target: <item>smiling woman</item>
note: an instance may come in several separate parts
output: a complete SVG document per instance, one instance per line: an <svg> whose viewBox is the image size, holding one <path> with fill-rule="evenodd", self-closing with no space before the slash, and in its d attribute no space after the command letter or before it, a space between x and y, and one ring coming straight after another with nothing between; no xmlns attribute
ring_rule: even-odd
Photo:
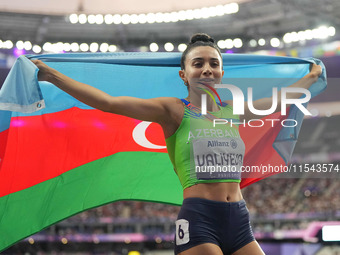
<svg viewBox="0 0 340 255"><path fill-rule="evenodd" d="M192 37L186 50L182 55L180 77L189 88L189 96L183 101L184 109L184 115L174 134L166 138L168 153L183 187L184 201L176 223L175 254L187 255L196 254L231 254L237 251L246 254L263 254L255 240L249 222L249 214L242 196L239 185L241 178L239 169L242 165L245 149L244 143L240 137L237 126L230 126L226 125L213 129L212 121L218 118L239 119L232 112L232 108L228 105L217 105L215 99L210 97L207 101L208 115L199 115L202 93L211 86L221 83L224 73L221 53L212 38L205 34L197 34ZM206 171L207 167L212 168L227 165L237 167L238 171ZM218 136L211 138L210 133L218 134L222 132L229 135L224 137ZM189 135L198 131L203 129L202 136L196 137ZM243 216L238 218L232 217L233 214ZM212 128L214 132L204 132ZM208 146L213 143L221 146Z"/></svg>
<svg viewBox="0 0 340 255"><path fill-rule="evenodd" d="M181 69L178 73L188 88L190 100L194 105L200 105L202 91L209 86L211 87L216 84L220 84L224 73L221 53L218 48L213 39L204 34L198 34L193 36L190 43L182 55L181 62ZM214 98L210 96L208 105L215 108L207 110L211 111L215 111L219 110L216 104L213 104Z"/></svg>
<svg viewBox="0 0 340 255"><path fill-rule="evenodd" d="M192 37L187 49L182 56L181 64L182 68L179 72L179 76L189 88L189 94L186 100L172 97L164 97L145 99L124 96L114 97L89 85L78 82L48 66L40 60L31 60L39 67L38 80L48 81L84 103L100 110L137 119L159 123L163 130L166 139L167 149L175 170L182 184L184 201L176 223L176 244L175 253L183 255L200 254L229 254L233 253L254 255L263 254L252 233L249 221L249 213L240 191L241 171L212 174L205 172L197 172L197 166L201 169L217 162L212 155L220 155L227 165L234 165L239 169L242 165L245 150L245 146L238 132L238 127L225 125L221 128L225 134L234 134L230 136L214 138L215 144L227 144L233 146L207 146L212 142L209 136L203 131L204 137L198 138L190 137L190 130L195 131L198 127L204 130L210 128L214 118L224 118L239 119L232 112L232 107L226 104L217 106L211 98L207 102L208 116L197 114L195 105L199 105L202 92L201 88L220 83L224 73L221 53L212 38L205 34L197 34ZM146 130L147 122L142 122L139 129ZM142 135L138 141L145 145L147 141ZM230 215L230 209L233 214L243 216L235 218ZM201 217L201 212L205 212L204 218ZM207 219L219 219L219 221L212 221Z"/></svg>
<svg viewBox="0 0 340 255"><path fill-rule="evenodd" d="M239 120L240 116L234 115L231 101L218 106L213 98L208 98L207 103L208 114L204 115L200 114L201 97L204 91L215 84L220 84L224 73L221 53L212 38L205 34L194 34L187 48L182 54L181 63L180 77L188 88L188 96L185 100L172 97L163 97L144 99L124 96L114 97L94 87L78 82L48 66L40 60L31 60L39 68L38 79L44 81L48 81L84 103L100 110L145 121L134 129L134 134L140 130L144 132L148 125L146 121L155 122L161 125L166 139L167 150L172 163L182 185L184 201L176 223L175 253L180 255L233 254L259 255L264 254L254 237L249 220L249 212L240 190L241 170L245 153L245 145L239 133L239 125L224 125L218 128L211 126L214 119L228 119ZM314 65L310 73L292 86L309 88L321 73L321 66ZM207 132L202 132L203 137L194 137L189 135L198 129L207 130L212 128L221 129L228 136L212 138ZM233 166L233 171L216 172L196 170L220 166ZM154 146L142 135L137 140L146 147ZM248 109L245 104L245 113L244 118L246 118ZM212 142L222 146L209 146ZM262 104L267 103L262 99L258 101Z"/></svg>
<svg viewBox="0 0 340 255"><path fill-rule="evenodd" d="M23 103L41 110L36 104L46 98L46 108L36 113L24 114L14 112L1 118L0 178L1 196L0 201L1 228L12 234L0 240L0 249L69 216L98 205L124 199L134 199L169 203L183 205L176 222L176 254L263 254L253 236L249 221L249 213L240 189L258 179L241 179L240 167L246 164L267 162L268 158L278 164L284 164L283 156L272 145L281 130L274 129L260 136L258 129L242 133L238 125L213 127L212 123L216 118L240 121L240 117L233 113L232 102L216 104L214 100L207 101L207 115L201 114L200 103L201 87L208 91L211 84L221 82L224 71L233 72L228 66L238 64L237 72L248 77L259 74L264 75L271 71L281 74L279 68L297 63L288 74L295 73L301 80L294 85L310 86L318 74L317 66L308 73L310 62L291 58L221 55L214 45L213 39L204 34L198 34L193 37L186 53L183 67L177 74L180 64L180 54L157 54L131 53L124 59L124 54L66 54L31 56L32 61L24 57L20 57L15 67L26 67L12 70L13 83L6 83L0 94L0 100L5 107L15 105L17 99L30 99L29 89L38 98L37 102L28 100ZM150 125L157 125L164 137L150 138L148 132L154 127ZM212 166L218 168L221 163L223 167L221 172L212 171ZM14 121L21 125L10 125L9 120L12 115ZM183 85L183 80L190 87L188 92ZM165 138L167 152L162 146ZM247 151L250 161L245 162ZM268 65L268 63L279 63L283 65ZM72 79L85 81L93 86ZM297 73L296 66L301 67ZM290 145L296 141L292 138Z"/></svg>

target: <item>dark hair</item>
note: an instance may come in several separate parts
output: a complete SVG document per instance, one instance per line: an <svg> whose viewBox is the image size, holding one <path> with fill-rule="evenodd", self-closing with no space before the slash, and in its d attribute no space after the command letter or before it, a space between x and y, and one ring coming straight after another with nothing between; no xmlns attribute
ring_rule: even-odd
<svg viewBox="0 0 340 255"><path fill-rule="evenodd" d="M214 39L208 35L204 33L196 33L191 37L190 41L187 46L186 50L182 53L181 62L181 69L184 70L185 68L185 64L186 56L191 50L192 49L199 46L209 46L217 50L217 51L221 57L222 58L221 52L216 44Z"/></svg>

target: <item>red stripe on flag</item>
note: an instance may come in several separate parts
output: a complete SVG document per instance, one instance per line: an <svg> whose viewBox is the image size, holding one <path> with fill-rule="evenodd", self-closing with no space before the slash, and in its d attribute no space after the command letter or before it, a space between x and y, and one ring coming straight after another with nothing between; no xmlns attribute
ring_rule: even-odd
<svg viewBox="0 0 340 255"><path fill-rule="evenodd" d="M4 154L6 148L6 154L1 162L0 175L0 197L32 186L55 177L72 169L98 159L123 151L148 151L166 153L166 148L158 149L150 149L137 144L132 135L134 129L141 121L126 117L96 110L84 110L77 108L72 108L65 111L36 116L12 118L10 130L0 133L0 142L8 138L7 147L0 146L0 156ZM246 154L244 160L244 166L264 164L281 165L285 163L272 145L281 129L281 124L278 120L272 128L271 122L264 121L265 125L261 128L253 127L240 127L241 136L246 145ZM165 146L164 134L159 124L151 123L146 130L140 129L138 135L140 142L146 141L157 146ZM254 178L243 178L240 187L244 187L264 177L257 174ZM278 113L266 117L266 119L285 119Z"/></svg>
<svg viewBox="0 0 340 255"><path fill-rule="evenodd" d="M64 111L36 116L22 117L15 117L11 119L11 126L8 132L8 143L6 149L6 154L0 172L0 197L24 189L55 177L74 168L92 161L123 151L149 151L166 153L167 149L149 149L137 144L133 138L132 133L134 129L141 121L119 115L104 112L97 110L84 110L77 108L72 108ZM162 129L157 123L151 123L146 130L146 136L151 143L165 147L165 141ZM139 131L138 137L144 135L143 129ZM1 132L0 136L6 136L6 132ZM3 149L0 153L4 153Z"/></svg>
<svg viewBox="0 0 340 255"><path fill-rule="evenodd" d="M287 116L283 116L278 112L265 117L261 119L264 124L262 127L252 127L248 126L244 127L241 125L239 129L242 138L246 145L246 150L244 159L243 164L245 166L253 166L268 165L275 166L286 165L285 161L282 158L277 152L273 146L273 144L282 127L281 121L287 118ZM264 174L262 173L248 173L241 175L244 177L241 182L241 189L253 183L276 173L269 174L269 173ZM253 125L259 125L259 122L254 122ZM270 119L280 120L271 122Z"/></svg>
<svg viewBox="0 0 340 255"><path fill-rule="evenodd" d="M1 132L0 133L0 170L1 168L1 167L4 157L6 149L6 148L8 137L9 130L8 129Z"/></svg>

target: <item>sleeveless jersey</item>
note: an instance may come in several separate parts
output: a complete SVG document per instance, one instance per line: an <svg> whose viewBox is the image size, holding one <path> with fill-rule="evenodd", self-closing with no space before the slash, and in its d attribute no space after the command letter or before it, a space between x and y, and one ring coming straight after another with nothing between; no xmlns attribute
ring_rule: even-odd
<svg viewBox="0 0 340 255"><path fill-rule="evenodd" d="M238 128L239 121L239 117L233 114L232 107L227 104L219 105L220 110L215 112L209 112L205 115L201 115L201 109L193 105L185 99L181 99L184 104L184 116L178 128L174 134L165 139L169 156L172 163L182 185L183 189L199 183L232 182L241 182L241 168L245 151L245 146L240 136Z"/></svg>

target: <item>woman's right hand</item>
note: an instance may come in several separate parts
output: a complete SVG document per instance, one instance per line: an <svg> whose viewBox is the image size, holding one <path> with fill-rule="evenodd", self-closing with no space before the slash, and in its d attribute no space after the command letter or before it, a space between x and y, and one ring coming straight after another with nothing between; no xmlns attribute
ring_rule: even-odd
<svg viewBox="0 0 340 255"><path fill-rule="evenodd" d="M43 62L40 60L31 60L38 68L39 69L38 76L38 80L41 81L48 81L49 78L51 73L52 68L51 68Z"/></svg>
<svg viewBox="0 0 340 255"><path fill-rule="evenodd" d="M40 60L30 60L39 68L38 77L38 81L47 81L54 85L78 100L92 107L103 111L121 115L145 121L160 123L168 137L174 132L167 133L169 130L169 125L175 126L180 123L178 116L178 112L184 109L182 103L178 98L172 97L162 97L145 99L127 96L112 96L99 89L84 83L79 82L50 67ZM176 104L176 110L173 109Z"/></svg>

